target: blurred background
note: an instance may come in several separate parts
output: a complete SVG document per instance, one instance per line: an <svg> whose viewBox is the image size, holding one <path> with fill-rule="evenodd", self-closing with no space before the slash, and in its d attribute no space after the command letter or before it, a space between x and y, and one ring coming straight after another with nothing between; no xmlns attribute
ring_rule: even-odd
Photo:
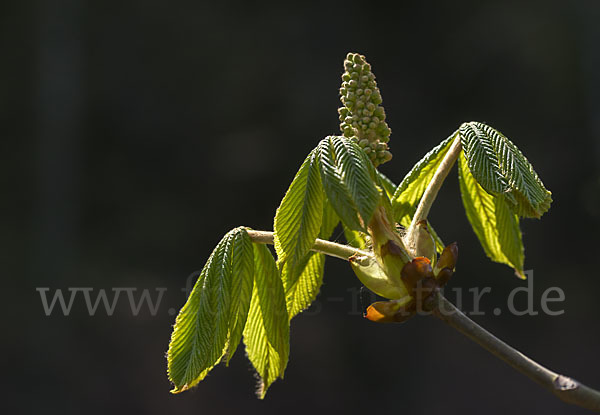
<svg viewBox="0 0 600 415"><path fill-rule="evenodd" d="M397 184L420 157L465 121L479 120L498 128L522 149L553 194L554 204L542 221L523 220L527 269L533 270L533 305L539 312L542 293L553 285L564 289L565 302L552 304L562 315L511 316L506 299L512 289L528 286L506 267L487 260L463 213L455 171L451 174L430 217L444 241L460 243L459 267L449 286L448 297L458 300L452 289L461 289L463 309L472 310L472 289L491 287L478 306L485 315L472 317L505 341L549 367L599 389L600 315L597 240L600 224L600 4L596 1L398 1L393 8L368 2L314 3L192 2L58 0L2 3L0 17L0 92L2 143L0 166L3 195L0 242L2 251L4 336L2 351L4 406L13 413L79 414L132 413L367 413L514 413L577 414L586 412L567 405L434 318L417 317L401 325L378 325L361 318L360 284L345 262L328 260L324 286L315 307L291 322L291 356L284 381L275 382L264 401L254 398L255 379L244 353L239 351L229 368L220 366L192 392L171 396L165 358L175 313L183 304L187 275L201 268L220 237L236 225L271 230L274 212L302 160L323 136L338 132L338 91L343 59L349 50L365 54L377 77L392 133L390 145L395 159L381 168ZM114 287L136 288L135 299L146 289L154 302L163 293L155 312L143 305L135 316L123 292L111 317L102 306L91 317L79 291L67 317L57 308L46 317L39 288L46 287L49 301L56 290L86 286L93 300L102 288L112 297ZM526 309L526 294L517 295L517 309Z"/></svg>

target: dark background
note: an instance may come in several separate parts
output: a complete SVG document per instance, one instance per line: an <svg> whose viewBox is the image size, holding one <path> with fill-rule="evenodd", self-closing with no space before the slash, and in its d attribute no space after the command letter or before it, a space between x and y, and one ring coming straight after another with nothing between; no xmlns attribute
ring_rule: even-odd
<svg viewBox="0 0 600 415"><path fill-rule="evenodd" d="M487 314L474 318L504 340L548 366L599 389L600 312L597 243L600 221L600 6L597 1L400 1L391 9L379 2L303 3L108 1L4 2L0 15L0 43L3 56L0 67L2 220L3 284L3 404L14 413L291 413L547 413L586 413L567 405L434 318L418 317L402 325L376 325L361 318L351 296L361 285L344 262L329 259L322 293L313 311L292 321L291 356L284 381L275 382L264 401L255 400L253 374L242 351L228 368L220 366L192 392L171 396L164 358L174 320L169 312L182 306L186 275L200 268L221 236L236 225L271 230L273 213L302 160L323 136L337 132L338 90L343 59L349 50L365 54L376 74L391 128L394 160L381 169L397 183L425 152L447 136L463 121L478 120L492 124L519 145L554 195L553 207L543 220L523 220L527 269L534 269L534 307L547 287L560 286L566 294L563 316L514 316L507 313L506 297L513 288L525 285L507 267L487 261L463 213L455 173L451 174L430 217L444 240L460 242L459 269L449 286L464 290L463 308L470 309L469 288L492 286L479 307ZM96 290L127 287L168 289L155 316L145 308L134 317L124 295L111 318L102 309L90 317L80 296L69 316L45 316L37 288L92 287ZM520 294L518 307L525 308L525 296ZM491 314L496 306L504 311L499 317Z"/></svg>

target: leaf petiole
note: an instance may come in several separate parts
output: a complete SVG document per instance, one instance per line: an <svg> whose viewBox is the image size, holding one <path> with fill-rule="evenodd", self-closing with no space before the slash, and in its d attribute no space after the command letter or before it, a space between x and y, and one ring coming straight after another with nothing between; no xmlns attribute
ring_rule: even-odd
<svg viewBox="0 0 600 415"><path fill-rule="evenodd" d="M415 213L412 219L411 224L407 232L407 240L411 241L415 240L417 227L417 223L427 219L431 208L443 183L449 172L457 160L462 148L459 134L457 132L454 137L452 144L436 171L432 179L429 183L421 198Z"/></svg>

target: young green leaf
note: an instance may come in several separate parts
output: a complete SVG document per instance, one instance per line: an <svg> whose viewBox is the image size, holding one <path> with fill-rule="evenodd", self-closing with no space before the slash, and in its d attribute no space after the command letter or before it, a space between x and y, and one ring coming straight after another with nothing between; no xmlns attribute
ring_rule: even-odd
<svg viewBox="0 0 600 415"><path fill-rule="evenodd" d="M296 267L297 263L308 254L319 233L323 216L323 201L324 197L321 182L318 159L314 149L306 159L297 173L281 203L277 210L274 222L274 242L279 264L288 262L291 267Z"/></svg>
<svg viewBox="0 0 600 415"><path fill-rule="evenodd" d="M459 130L464 153L470 170L477 182L488 192L495 195L503 195L510 208L517 214L522 217L540 218L549 208L552 201L551 194L545 187L529 162L517 147L500 132L485 124L477 122L469 122L462 125Z"/></svg>
<svg viewBox="0 0 600 415"><path fill-rule="evenodd" d="M253 244L246 231L237 233L234 240L233 249L232 272L233 276L232 287L232 313L231 317L229 338L227 343L226 362L227 366L233 356L241 339L248 315L253 288L254 274L254 259Z"/></svg>
<svg viewBox="0 0 600 415"><path fill-rule="evenodd" d="M261 244L254 244L255 279L249 314L243 334L247 355L261 379L257 393L261 400L265 396L267 389L278 377L283 378L284 371L287 365L289 354L289 322L284 291L282 283L277 266L268 248Z"/></svg>
<svg viewBox="0 0 600 415"><path fill-rule="evenodd" d="M369 245L368 235L360 231L356 231L351 229L346 226L343 226L344 235L348 244L356 248L364 250L368 249ZM395 192L396 186L391 180L377 170L376 169L377 177L377 182L379 186L385 190L388 200L382 195L384 205L389 207L390 200Z"/></svg>
<svg viewBox="0 0 600 415"><path fill-rule="evenodd" d="M343 229L347 244L353 247L364 250L368 249L368 244L367 235L362 232L352 230L345 226L344 225Z"/></svg>
<svg viewBox="0 0 600 415"><path fill-rule="evenodd" d="M496 196L489 193L480 185L471 173L464 155L459 155L459 179L461 194L467 217L487 256L494 261L508 265L514 268L518 276L523 278L524 251L519 224L518 216L511 211L503 195Z"/></svg>
<svg viewBox="0 0 600 415"><path fill-rule="evenodd" d="M439 166L444 158L457 134L455 132L427 153L411 170L405 177L396 189L392 198L392 206L394 213L395 221L406 228L410 226L411 222L416 210L417 205ZM432 226L428 225L429 231L435 239L437 251L443 250L444 245Z"/></svg>
<svg viewBox="0 0 600 415"><path fill-rule="evenodd" d="M286 304L290 320L295 316L310 306L318 294L323 280L325 257L322 253L309 252L301 261L292 267L289 262L280 266L282 278L286 294ZM339 221L339 219L327 199L324 200L323 218L319 238L328 240Z"/></svg>
<svg viewBox="0 0 600 415"><path fill-rule="evenodd" d="M252 244L250 238L244 228L236 228L228 233L217 245L203 269L186 303L177 317L168 352L168 376L175 386L172 392L177 393L191 388L203 379L206 375L221 359L228 349L232 355L240 340L238 332L244 323L250 292L242 289L252 282Z"/></svg>
<svg viewBox="0 0 600 415"><path fill-rule="evenodd" d="M376 170L376 174L379 179L378 183L383 187L387 194L390 199L391 201L392 199L397 187L393 182L393 181L386 176L378 170Z"/></svg>
<svg viewBox="0 0 600 415"><path fill-rule="evenodd" d="M340 222L340 219L333 208L331 204L324 194L323 210L321 227L319 233L319 238L321 239L328 240L331 236L337 226Z"/></svg>
<svg viewBox="0 0 600 415"><path fill-rule="evenodd" d="M323 187L332 206L343 223L349 228L366 232L366 226L371 218L379 202L380 194L374 182L375 170L371 162L360 147L353 141L345 137L329 136L322 140L318 147Z"/></svg>
<svg viewBox="0 0 600 415"><path fill-rule="evenodd" d="M285 275L289 275L293 273L299 274L294 285L290 287L286 291L286 305L290 320L297 315L309 307L316 298L320 290L323 280L325 257L323 254L315 252L309 252L301 263L293 270L285 270ZM288 282L284 278L284 285ZM290 267L287 264L283 267Z"/></svg>

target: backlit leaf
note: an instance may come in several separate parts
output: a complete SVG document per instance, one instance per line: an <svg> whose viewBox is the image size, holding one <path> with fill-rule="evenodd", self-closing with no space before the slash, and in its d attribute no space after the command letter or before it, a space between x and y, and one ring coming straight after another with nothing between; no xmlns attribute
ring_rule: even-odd
<svg viewBox="0 0 600 415"><path fill-rule="evenodd" d="M485 124L477 122L469 122L462 125L459 130L464 153L470 170L473 176L486 191L497 196L502 195L512 211L522 217L539 218L548 210L552 201L551 194L545 187L529 162L517 147L500 132Z"/></svg>
<svg viewBox="0 0 600 415"><path fill-rule="evenodd" d="M355 231L348 228L345 225L343 228L345 237L348 245L359 249L364 250L368 249L368 236L364 233L359 231Z"/></svg>
<svg viewBox="0 0 600 415"><path fill-rule="evenodd" d="M497 196L490 194L476 181L467 165L468 164L462 152L459 158L459 179L461 194L467 217L485 252L493 261L505 264L513 267L518 275L523 278L524 251L519 224L518 216L510 209L503 195Z"/></svg>
<svg viewBox="0 0 600 415"><path fill-rule="evenodd" d="M245 231L242 238L235 239L233 249L233 260L232 271L233 275L232 292L232 298L233 302L229 337L227 346L226 361L228 365L241 339L248 315L253 288L254 274L254 262L253 245L251 240Z"/></svg>
<svg viewBox="0 0 600 415"><path fill-rule="evenodd" d="M351 229L364 231L374 212L379 202L380 194L374 182L375 172L373 165L358 145L352 140L345 137L329 136L322 140L318 147L323 187L332 206L343 223Z"/></svg>
<svg viewBox="0 0 600 415"><path fill-rule="evenodd" d="M251 305L243 335L248 357L260 378L257 395L262 399L270 385L278 378L283 378L289 355L289 322L284 291L282 283L277 266L269 250L265 245L255 244L254 249L255 277Z"/></svg>
<svg viewBox="0 0 600 415"><path fill-rule="evenodd" d="M296 267L301 260L307 255L314 243L319 233L323 217L323 202L324 196L321 184L319 165L316 152L313 150L306 159L297 173L281 203L277 211L274 222L274 242L279 264L287 263L291 267ZM293 285L296 281L290 281Z"/></svg>
<svg viewBox="0 0 600 415"><path fill-rule="evenodd" d="M175 387L172 392L176 393L189 389L203 379L206 375L222 358L228 349L232 355L239 342L239 332L244 324L250 293L245 287L252 284L253 275L252 270L253 252L251 240L244 228L236 228L228 233L217 245L203 269L187 301L177 317L168 352L168 374Z"/></svg>
<svg viewBox="0 0 600 415"><path fill-rule="evenodd" d="M286 300L287 308L290 320L295 316L310 306L317 296L319 292L323 280L325 257L322 253L309 252L303 259L293 267L288 263L280 267L286 294ZM328 240L339 221L339 219L327 200L325 200L323 212L323 218L319 238Z"/></svg>

